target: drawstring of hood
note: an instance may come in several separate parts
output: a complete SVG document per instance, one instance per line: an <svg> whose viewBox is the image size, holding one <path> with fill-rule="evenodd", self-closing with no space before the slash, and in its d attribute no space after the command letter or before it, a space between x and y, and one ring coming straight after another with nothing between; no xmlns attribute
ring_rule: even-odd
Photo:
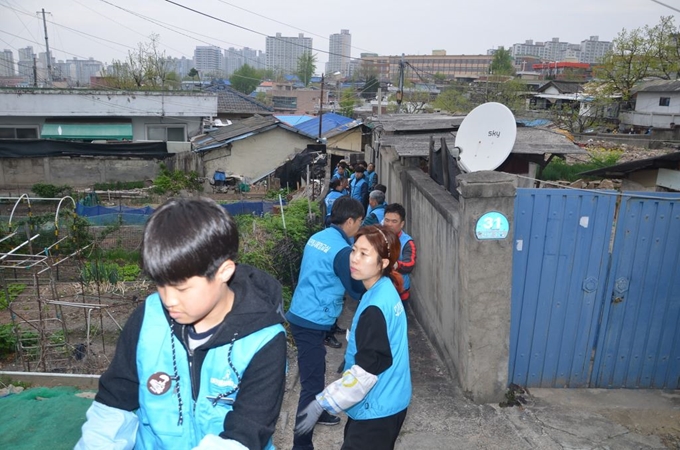
<svg viewBox="0 0 680 450"><path fill-rule="evenodd" d="M226 393L221 393L216 396L212 403L214 407L219 401L219 400L235 393L240 389L241 376L233 364L232 359L232 354L234 343L238 336L238 333L234 333L230 345L227 357L227 361L231 369L235 375L237 379L237 385L232 389Z"/></svg>
<svg viewBox="0 0 680 450"><path fill-rule="evenodd" d="M179 382L180 378L177 367L176 356L175 342L174 329L174 320L171 320L170 323L171 347L174 375L171 379L175 380L176 384L176 388L175 390L177 395L179 407L179 411L178 426L181 426L183 423L183 403L180 390L180 384Z"/></svg>

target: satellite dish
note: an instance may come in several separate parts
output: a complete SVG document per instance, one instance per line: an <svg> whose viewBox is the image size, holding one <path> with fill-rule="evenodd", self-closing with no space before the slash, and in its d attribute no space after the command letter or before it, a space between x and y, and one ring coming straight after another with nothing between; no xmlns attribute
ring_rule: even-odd
<svg viewBox="0 0 680 450"><path fill-rule="evenodd" d="M463 172L472 172L484 170L494 170L504 162L510 153L514 145L517 132L516 122L513 114L505 105L494 102L489 102L481 105L473 109L462 122L457 133L454 146L459 150L458 162Z"/></svg>

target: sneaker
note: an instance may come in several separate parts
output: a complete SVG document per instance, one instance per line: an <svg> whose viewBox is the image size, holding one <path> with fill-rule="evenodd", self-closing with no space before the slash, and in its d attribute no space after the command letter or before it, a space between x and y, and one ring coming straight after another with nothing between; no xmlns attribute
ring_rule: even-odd
<svg viewBox="0 0 680 450"><path fill-rule="evenodd" d="M324 411L321 415L317 421L317 424L327 426L333 426L339 424L341 421L341 417L337 416L331 414L326 411Z"/></svg>
<svg viewBox="0 0 680 450"><path fill-rule="evenodd" d="M332 335L328 335L324 340L324 344L329 347L334 348L342 348L342 344Z"/></svg>

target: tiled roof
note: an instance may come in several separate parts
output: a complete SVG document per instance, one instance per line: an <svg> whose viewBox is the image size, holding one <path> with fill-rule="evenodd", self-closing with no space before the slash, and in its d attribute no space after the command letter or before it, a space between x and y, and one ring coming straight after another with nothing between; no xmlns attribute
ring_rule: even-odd
<svg viewBox="0 0 680 450"><path fill-rule="evenodd" d="M272 116L263 117L255 114L255 116L235 122L229 125L196 137L193 140L195 151L203 151L225 145L230 141L246 137L253 134L264 131L276 126L280 122Z"/></svg>
<svg viewBox="0 0 680 450"><path fill-rule="evenodd" d="M538 92L543 92L551 86L555 87L560 93L565 94L574 94L579 93L583 91L583 87L582 83L577 82L555 81L551 81L539 87Z"/></svg>
<svg viewBox="0 0 680 450"><path fill-rule="evenodd" d="M207 91L216 92L218 95L218 105L217 110L218 114L241 113L246 113L266 115L273 114L274 109L262 103L251 97L225 85L215 85L205 89Z"/></svg>
<svg viewBox="0 0 680 450"><path fill-rule="evenodd" d="M517 134L512 153L519 154L572 154L587 153L583 149L567 139L564 135L545 129L534 127L517 127ZM455 133L418 133L414 134L385 134L380 139L380 146L393 146L399 156L418 156L425 157L429 155L429 148L430 136L434 136L436 147L440 146L440 137L446 137L449 148L453 148L455 141Z"/></svg>
<svg viewBox="0 0 680 450"><path fill-rule="evenodd" d="M676 80L660 80L658 81L653 81L642 84L639 88L635 89L635 92L667 92L667 93L680 91L680 81Z"/></svg>

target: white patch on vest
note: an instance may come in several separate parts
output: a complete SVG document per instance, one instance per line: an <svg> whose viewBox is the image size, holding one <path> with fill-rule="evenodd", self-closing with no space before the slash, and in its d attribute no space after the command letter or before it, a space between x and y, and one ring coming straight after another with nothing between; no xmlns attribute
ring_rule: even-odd
<svg viewBox="0 0 680 450"><path fill-rule="evenodd" d="M307 245L326 253L332 248L328 245L316 240L312 238L310 238L307 244Z"/></svg>
<svg viewBox="0 0 680 450"><path fill-rule="evenodd" d="M400 301L393 307L396 318L397 317L399 317L403 312L404 314L404 309L403 305L401 301Z"/></svg>
<svg viewBox="0 0 680 450"><path fill-rule="evenodd" d="M227 369L224 375L220 378L214 377L210 379L210 383L220 388L224 388L226 387L231 389L237 387L237 385L232 379L232 374L231 370Z"/></svg>

